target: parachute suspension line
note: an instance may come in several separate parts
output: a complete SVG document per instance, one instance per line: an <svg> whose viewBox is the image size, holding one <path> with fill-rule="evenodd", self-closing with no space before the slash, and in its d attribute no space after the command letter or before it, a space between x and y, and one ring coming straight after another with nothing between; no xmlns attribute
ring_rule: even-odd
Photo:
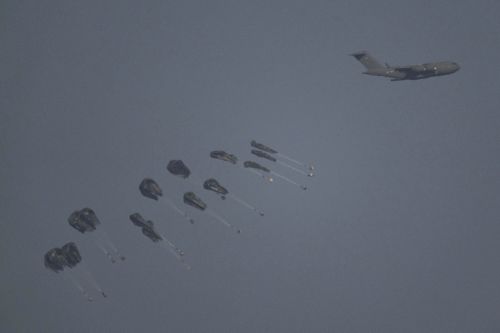
<svg viewBox="0 0 500 333"><path fill-rule="evenodd" d="M273 182L275 180L271 177L267 176L264 174L252 168L247 168L240 165L238 165L238 167L244 170L246 170L257 175L262 178L269 182Z"/></svg>
<svg viewBox="0 0 500 333"><path fill-rule="evenodd" d="M162 247L163 247L173 254L176 259L188 270L190 270L191 266L185 262L183 257L185 252L180 249L163 235L164 234L160 234L164 242L161 242Z"/></svg>
<svg viewBox="0 0 500 333"><path fill-rule="evenodd" d="M235 201L239 203L245 207L256 212L257 213L261 216L265 216L263 212L258 210L257 208L252 205L248 203L242 199L231 193L228 193L228 196Z"/></svg>
<svg viewBox="0 0 500 333"><path fill-rule="evenodd" d="M115 263L116 261L112 254L104 245L100 244L99 240L94 238L92 238L94 243L106 256L112 263Z"/></svg>
<svg viewBox="0 0 500 333"><path fill-rule="evenodd" d="M108 235L105 230L101 229L95 229L99 232L103 239L108 245L111 249L111 250L117 254L118 254L118 250Z"/></svg>
<svg viewBox="0 0 500 333"><path fill-rule="evenodd" d="M62 272L62 274L63 278L68 281L69 279L69 283L76 287L82 295L84 297L88 300L87 301L91 302L94 300L93 299L88 293L85 289L72 274L71 270L66 270Z"/></svg>
<svg viewBox="0 0 500 333"><path fill-rule="evenodd" d="M184 256L185 253L166 237L162 234L160 234L160 235L165 242L176 254L176 255L180 256Z"/></svg>
<svg viewBox="0 0 500 333"><path fill-rule="evenodd" d="M308 167L306 164L306 163L296 160L288 156L281 153L277 153L278 156L291 162L303 167ZM308 166L310 167L312 166Z"/></svg>
<svg viewBox="0 0 500 333"><path fill-rule="evenodd" d="M107 297L107 296L96 280L87 268L83 263L80 263L80 268L77 267L77 269L81 269L83 273L86 278L90 283L103 297Z"/></svg>
<svg viewBox="0 0 500 333"><path fill-rule="evenodd" d="M253 173L266 180L270 182L273 182L274 181L272 177L267 176L253 169L246 169Z"/></svg>
<svg viewBox="0 0 500 333"><path fill-rule="evenodd" d="M125 256L120 253L120 252L114 244L111 239L108 235L105 230L102 230L102 235L103 233L104 240L107 244L111 250L110 252L114 252L115 258L114 256L115 261L118 258L123 261L125 260Z"/></svg>
<svg viewBox="0 0 500 333"><path fill-rule="evenodd" d="M241 233L241 230L236 228L235 227L235 226L230 223L212 210L210 209L206 209L207 213L214 218L225 225L226 227L235 229L237 233Z"/></svg>
<svg viewBox="0 0 500 333"><path fill-rule="evenodd" d="M286 163L278 160L277 163L292 170L305 176L313 177L314 175L315 174L311 172L307 173L302 170L301 170Z"/></svg>
<svg viewBox="0 0 500 333"><path fill-rule="evenodd" d="M100 246L101 250L104 252L107 257L112 263L116 263L116 260L111 253L104 248L105 247Z"/></svg>
<svg viewBox="0 0 500 333"><path fill-rule="evenodd" d="M271 171L272 174L288 182L293 185L300 187L303 190L307 190L307 187L296 182L284 176L273 171Z"/></svg>
<svg viewBox="0 0 500 333"><path fill-rule="evenodd" d="M176 205L168 198L164 197L164 198L172 209L174 209L178 214L182 216L192 224L194 224L194 219L189 216L186 212L181 209Z"/></svg>
<svg viewBox="0 0 500 333"><path fill-rule="evenodd" d="M64 270L61 275L63 278L65 280L72 284L83 294L85 293L85 291L83 287L72 275L69 271Z"/></svg>

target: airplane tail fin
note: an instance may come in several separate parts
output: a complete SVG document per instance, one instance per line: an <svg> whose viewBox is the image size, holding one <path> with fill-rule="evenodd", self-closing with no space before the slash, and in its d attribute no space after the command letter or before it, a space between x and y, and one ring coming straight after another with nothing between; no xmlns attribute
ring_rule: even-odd
<svg viewBox="0 0 500 333"><path fill-rule="evenodd" d="M365 66L365 67L368 71L373 70L380 69L384 69L388 68L384 66L380 63L366 51L360 51L362 52L358 52L351 54L354 57Z"/></svg>

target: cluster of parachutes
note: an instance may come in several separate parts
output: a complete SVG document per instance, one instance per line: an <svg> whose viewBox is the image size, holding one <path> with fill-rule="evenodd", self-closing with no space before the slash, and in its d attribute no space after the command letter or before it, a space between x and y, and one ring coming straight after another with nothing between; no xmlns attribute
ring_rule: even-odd
<svg viewBox="0 0 500 333"><path fill-rule="evenodd" d="M85 266L82 261L82 257L77 245L73 242L68 242L60 248L56 247L49 250L44 256L44 264L46 268L56 273L61 273L62 277L67 280L77 288L88 301L94 301L92 293L87 290L88 288L99 293L103 297L108 297L91 273ZM95 212L90 208L86 207L80 210L77 210L71 213L67 220L69 225L76 230L83 234L91 233L90 237L94 241L96 245L107 257L113 263L125 260L124 256L120 254L116 247L110 239L104 229L100 227L101 223Z"/></svg>
<svg viewBox="0 0 500 333"><path fill-rule="evenodd" d="M251 141L251 153L256 156L278 164L302 175L312 177L314 167L298 161L280 153L276 150L255 141ZM193 225L196 221L182 208L175 204L173 200L165 196L159 184L153 178L144 178L139 185L139 191L145 197L156 201L165 200L171 208ZM131 222L141 229L143 234L155 243L165 241L173 254L184 264L189 267L182 258L185 253L163 235L159 234L154 227L154 222L144 219L141 214L136 212L130 215ZM241 234L241 229L236 227L207 205L200 196L192 191L183 193L182 199L183 203L190 207L204 212L227 227ZM228 198L261 216L265 216L262 211L230 191L215 178L208 178L202 184L203 189L216 193L223 200ZM307 187L291 179L256 162L248 160L243 162L242 168L257 174L273 183L275 177L283 180L306 191ZM193 178L191 171L183 160L170 160L165 168L172 175L188 181L193 185L197 185ZM239 167L237 155L220 150L215 150L209 153L211 158L223 161Z"/></svg>
<svg viewBox="0 0 500 333"><path fill-rule="evenodd" d="M57 273L63 273L63 277L68 278L90 302L94 299L85 288L85 284L89 284L104 297L107 296L87 269L82 265L82 257L75 243L71 242L66 244L61 248L53 248L46 253L44 259L45 267ZM99 219L96 214L91 208L86 207L70 214L68 221L69 225L83 234L90 233L93 241L112 263L125 260L102 227ZM179 262L187 269L192 269L184 260L184 252L165 236L156 229L153 221L145 219L140 213L134 212L128 216L132 224L140 229L143 235L154 243L159 244L172 253ZM251 153L258 157L277 164L305 176L312 177L314 167L289 157L261 143L251 141ZM184 210L164 195L160 186L153 178L144 178L139 185L139 191L145 197L154 201L165 200L170 207L193 225L196 221ZM253 205L231 192L215 178L208 178L202 184L203 189L216 193L223 201L227 198L263 217L264 213ZM182 195L183 203L188 206L204 212L227 227L241 234L241 229L236 227L209 207L195 192L189 191ZM306 191L307 187L293 180L254 161L249 160L242 162L242 168L258 175L270 182L274 182L274 176ZM170 160L166 167L169 173L176 176L194 183L191 177L191 172L187 165L181 160ZM223 161L239 167L238 158L234 155L221 150L215 150L209 153L211 158ZM73 272L75 267L81 267L82 271L79 275Z"/></svg>

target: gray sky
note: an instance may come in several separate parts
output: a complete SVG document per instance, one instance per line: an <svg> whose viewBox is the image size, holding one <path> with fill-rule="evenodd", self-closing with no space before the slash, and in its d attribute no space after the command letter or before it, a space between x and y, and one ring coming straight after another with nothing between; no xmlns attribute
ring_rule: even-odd
<svg viewBox="0 0 500 333"><path fill-rule="evenodd" d="M500 134L499 96L500 6L499 1L215 1L50 1L2 1L0 5L0 208L3 213L0 228L0 332L422 332L500 332L499 204L500 194ZM250 173L208 158L209 151L222 148L247 160L251 138L265 142L291 156L315 163L318 177L308 180L279 167L275 169L310 186L304 192L282 181L270 185ZM48 249L72 240L79 245L86 265L110 296L87 303L68 282L43 267L42 256ZM347 54L366 49L379 59L395 66L449 59L462 65L455 75L412 82L395 82L362 75L363 67ZM168 196L180 204L183 191L194 190L214 209L244 231L238 236L206 215L190 210L198 222L190 226L164 204L142 198L136 188L144 176L156 178ZM70 212L90 205L102 220L104 228L128 260L112 266L87 235L81 235L65 223ZM165 167L169 159L183 158L199 181L214 175L229 189L267 212L263 220L241 207L167 174ZM127 218L135 210L154 220L159 229L185 250L193 271L185 271L166 250L149 242Z"/></svg>

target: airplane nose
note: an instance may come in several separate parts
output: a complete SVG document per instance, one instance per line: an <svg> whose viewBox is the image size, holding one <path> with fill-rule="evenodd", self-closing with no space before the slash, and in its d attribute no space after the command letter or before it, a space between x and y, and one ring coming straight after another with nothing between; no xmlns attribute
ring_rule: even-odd
<svg viewBox="0 0 500 333"><path fill-rule="evenodd" d="M460 66L456 63L454 63L454 72L458 71L460 68Z"/></svg>

